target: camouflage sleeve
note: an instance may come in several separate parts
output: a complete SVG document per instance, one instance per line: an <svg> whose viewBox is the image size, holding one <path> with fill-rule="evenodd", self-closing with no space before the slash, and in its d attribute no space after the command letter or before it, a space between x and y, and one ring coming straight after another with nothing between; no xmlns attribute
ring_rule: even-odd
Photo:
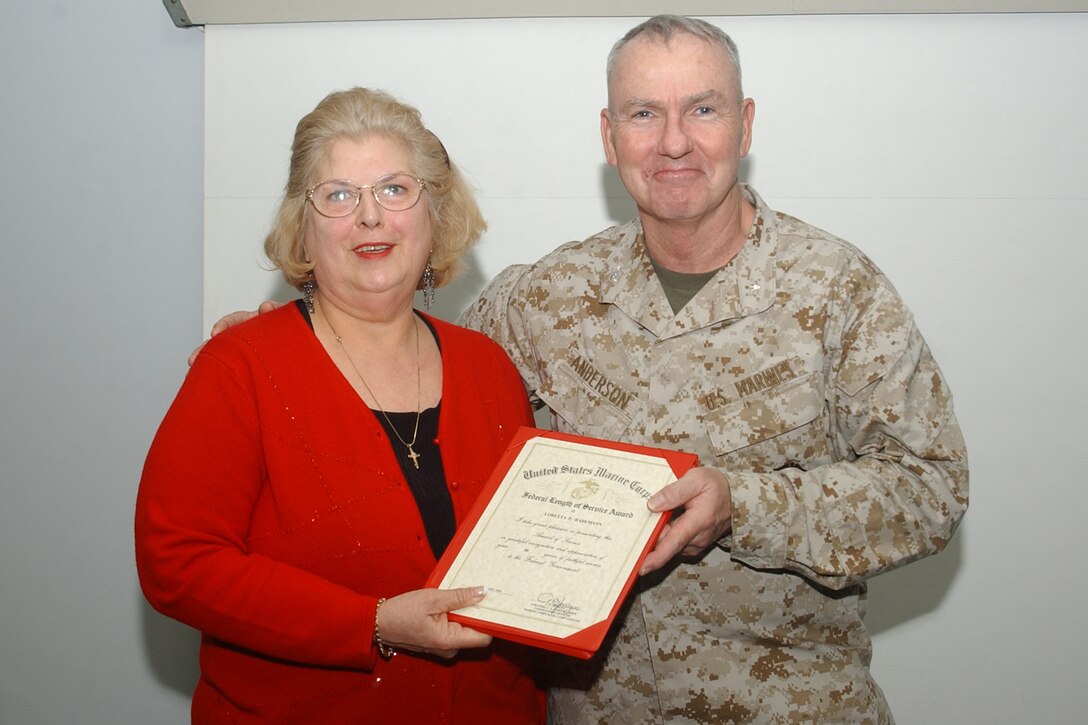
<svg viewBox="0 0 1088 725"><path fill-rule="evenodd" d="M458 317L457 324L482 332L499 344L511 358L519 372L535 409L540 404L535 392L540 382L538 356L525 320L523 300L525 294L519 294L519 290L529 283L531 265L510 265L494 278L475 301Z"/></svg>
<svg viewBox="0 0 1088 725"><path fill-rule="evenodd" d="M965 444L952 409L951 393L913 319L887 281L866 291L863 312L852 312L839 337L842 349L829 351L825 394L830 416L830 434L836 462L805 470L800 466L770 473L727 472L733 495L733 533L725 543L733 557L759 569L788 569L831 589L845 588L875 575L942 550L950 540L968 505L968 474Z"/></svg>

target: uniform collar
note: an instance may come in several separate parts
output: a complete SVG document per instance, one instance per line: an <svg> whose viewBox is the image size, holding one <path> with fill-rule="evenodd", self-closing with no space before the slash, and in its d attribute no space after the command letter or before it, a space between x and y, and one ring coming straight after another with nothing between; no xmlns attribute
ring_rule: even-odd
<svg viewBox="0 0 1088 725"><path fill-rule="evenodd" d="M637 323L660 338L671 337L716 324L762 312L773 304L777 290L775 260L777 233L773 212L753 189L742 183L741 191L757 210L746 242L732 261L724 267L675 315L656 276L646 249L641 223L636 220L624 226L614 245L601 279L601 301L614 305Z"/></svg>

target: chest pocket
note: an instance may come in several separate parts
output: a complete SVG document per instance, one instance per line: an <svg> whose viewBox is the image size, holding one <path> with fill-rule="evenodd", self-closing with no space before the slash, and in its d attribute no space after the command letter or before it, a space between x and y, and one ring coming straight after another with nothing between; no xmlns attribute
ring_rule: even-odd
<svg viewBox="0 0 1088 725"><path fill-rule="evenodd" d="M583 435L615 440L623 437L642 404L634 394L607 381L603 381L597 386L590 385L564 361L554 366L550 378L537 391L538 396L544 401L560 420L560 425L567 425L567 431Z"/></svg>
<svg viewBox="0 0 1088 725"><path fill-rule="evenodd" d="M826 457L826 424L817 424L825 407L821 375L810 373L715 409L706 419L708 433L716 455L720 457L733 455L744 459L751 470L772 470L787 466L806 468Z"/></svg>

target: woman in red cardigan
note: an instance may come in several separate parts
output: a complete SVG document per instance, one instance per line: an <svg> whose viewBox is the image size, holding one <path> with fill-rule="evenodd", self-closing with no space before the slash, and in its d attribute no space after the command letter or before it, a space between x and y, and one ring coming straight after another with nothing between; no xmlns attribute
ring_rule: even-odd
<svg viewBox="0 0 1088 725"><path fill-rule="evenodd" d="M265 249L289 282L303 291L303 299L219 334L202 349L156 435L145 465L136 510L136 560L144 593L157 610L201 630L200 676L191 713L196 723L531 723L543 720L543 693L535 676L532 652L447 621L446 612L482 599L482 588L445 591L420 589L514 432L532 419L521 380L503 351L485 337L413 310L413 292L443 285L485 226L471 193L438 139L423 126L418 111L378 91L357 88L328 95L296 128L287 189Z"/></svg>

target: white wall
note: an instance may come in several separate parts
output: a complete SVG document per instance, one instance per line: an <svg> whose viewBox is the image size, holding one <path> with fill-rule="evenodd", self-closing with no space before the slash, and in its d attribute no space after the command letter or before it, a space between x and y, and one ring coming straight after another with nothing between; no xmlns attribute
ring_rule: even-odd
<svg viewBox="0 0 1088 725"><path fill-rule="evenodd" d="M601 68L609 45L634 19L450 21L210 29L209 35L175 29L157 2L52 0L7 8L0 27L1 241L10 273L0 297L0 723L184 723L195 674L196 635L148 610L138 593L131 551L132 508L142 460L156 426L184 374L184 357L219 313L285 292L258 267L260 239L282 183L292 126L328 89L354 84L383 85L416 104L476 182L492 226L464 282L439 297L447 314L456 314L491 273L632 212L600 155L596 115L605 95ZM1078 120L1088 113L1086 15L738 18L719 21L740 42L747 92L757 99L755 146L745 173L770 202L858 243L888 272L915 312L952 385L971 454L974 504L949 552L873 580L869 621L876 634L875 670L901 723L1075 723L1088 708L1088 631L1078 617L1085 597L1083 513L1088 498L1076 471L1088 395L1074 373L1086 347L1085 235L1088 230L1088 136ZM381 63L395 48L427 49L403 76ZM202 301L201 232L211 246ZM218 116L234 95L249 107ZM338 67L313 54L322 49L345 61ZM207 143L206 177L202 183L202 143Z"/></svg>

